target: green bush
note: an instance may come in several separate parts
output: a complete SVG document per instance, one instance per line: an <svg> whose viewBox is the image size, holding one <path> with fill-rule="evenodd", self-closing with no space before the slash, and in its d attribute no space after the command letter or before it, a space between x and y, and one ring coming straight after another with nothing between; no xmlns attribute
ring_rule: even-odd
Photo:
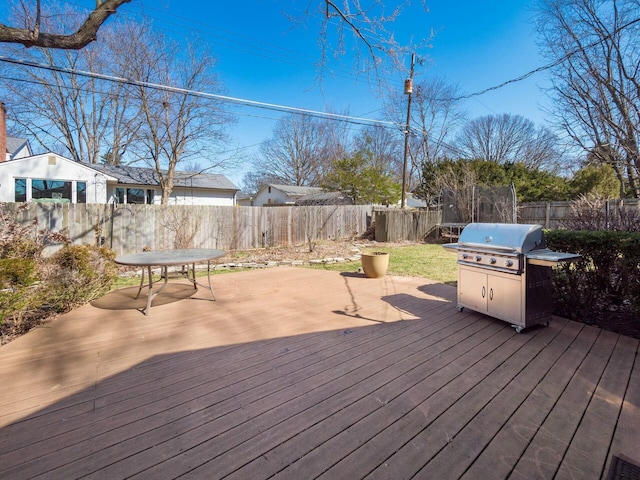
<svg viewBox="0 0 640 480"><path fill-rule="evenodd" d="M117 270L113 261L114 255L112 251L104 247L70 245L66 245L48 259L46 273L43 279L44 286L42 294L44 302L55 312L64 312L97 298L108 292L117 275Z"/></svg>
<svg viewBox="0 0 640 480"><path fill-rule="evenodd" d="M4 289L11 288L15 286L27 286L31 284L35 281L36 262L32 259L28 258L0 258L0 289Z"/></svg>
<svg viewBox="0 0 640 480"><path fill-rule="evenodd" d="M594 231L577 231L555 230L544 232L548 246L553 250L580 254L583 259L577 262L555 268L554 282L555 308L557 314L571 318L593 319L605 312L620 311L640 313L640 232Z"/></svg>
<svg viewBox="0 0 640 480"><path fill-rule="evenodd" d="M36 280L35 272L37 263L31 259L15 258L3 259L0 259L0 326L6 318L13 316L18 316L27 309L31 308L34 302L35 290L32 285Z"/></svg>
<svg viewBox="0 0 640 480"><path fill-rule="evenodd" d="M72 246L68 237L63 233L37 229L37 220L28 225L18 222L16 214L27 209L27 204L22 204L15 213L0 209L0 344L26 332L55 313L65 312L100 296L108 291L116 278L116 269L113 260L114 254L104 247ZM65 244L62 248L50 258L42 258L42 250L49 244Z"/></svg>

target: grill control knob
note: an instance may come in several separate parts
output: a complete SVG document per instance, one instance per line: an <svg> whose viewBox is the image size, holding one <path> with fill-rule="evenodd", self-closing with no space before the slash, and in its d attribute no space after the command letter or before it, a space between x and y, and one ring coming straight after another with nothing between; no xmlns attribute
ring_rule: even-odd
<svg viewBox="0 0 640 480"><path fill-rule="evenodd" d="M513 265L513 261L511 260L506 260L505 264L507 268L508 267L512 267Z"/></svg>
<svg viewBox="0 0 640 480"><path fill-rule="evenodd" d="M494 257L490 258L489 263L491 264L495 264L497 262L496 258L492 258Z"/></svg>
<svg viewBox="0 0 640 480"><path fill-rule="evenodd" d="M466 259L468 258L468 254L465 253L464 252L461 256L462 259Z"/></svg>
<svg viewBox="0 0 640 480"><path fill-rule="evenodd" d="M482 257L478 255L477 256L476 254L475 259L477 262L481 261Z"/></svg>

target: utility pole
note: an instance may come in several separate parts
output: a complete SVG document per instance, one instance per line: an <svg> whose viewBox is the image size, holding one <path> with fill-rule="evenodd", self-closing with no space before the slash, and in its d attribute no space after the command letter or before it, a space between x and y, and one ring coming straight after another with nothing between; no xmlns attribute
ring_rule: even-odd
<svg viewBox="0 0 640 480"><path fill-rule="evenodd" d="M406 119L405 130L404 157L403 161L402 182L401 209L406 209L406 197L408 160L411 113L411 109L413 86L413 82L415 59L415 53L412 53L411 58L410 73L409 78L404 81L404 93L408 95L407 115Z"/></svg>

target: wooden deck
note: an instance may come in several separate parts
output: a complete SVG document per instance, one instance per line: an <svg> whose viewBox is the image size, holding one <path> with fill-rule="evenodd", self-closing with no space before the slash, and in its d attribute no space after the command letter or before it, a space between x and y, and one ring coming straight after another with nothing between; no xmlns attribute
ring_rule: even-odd
<svg viewBox="0 0 640 480"><path fill-rule="evenodd" d="M354 274L282 267L213 277L217 302L209 301L204 290L195 294L188 283L172 283L147 318L135 309L134 288L114 292L0 348L0 479L144 478L243 479L390 479L413 478L444 479L586 479L606 477L611 455L623 455L640 464L640 361L637 340L555 317L550 326L518 334L504 322L454 307L455 288L420 279L396 277L370 279Z"/></svg>

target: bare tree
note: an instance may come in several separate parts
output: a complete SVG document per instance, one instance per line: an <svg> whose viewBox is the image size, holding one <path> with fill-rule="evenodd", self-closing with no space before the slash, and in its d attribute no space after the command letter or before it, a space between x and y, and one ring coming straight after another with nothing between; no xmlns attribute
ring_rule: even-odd
<svg viewBox="0 0 640 480"><path fill-rule="evenodd" d="M215 60L211 53L200 43L189 44L185 47L165 40L161 35L143 37L131 49L128 56L119 67L136 83L133 87L133 100L137 102L142 120L136 151L139 159L155 169L162 191L161 203L168 204L175 182L175 176L178 165L191 162L196 158L208 159L207 168L224 168L228 160L216 158L215 146L225 138L225 128L232 119L224 111L218 102L192 94L192 92L222 92L222 87L213 70Z"/></svg>
<svg viewBox="0 0 640 480"><path fill-rule="evenodd" d="M332 131L325 120L319 120L309 115L303 115L289 114L279 120L273 130L273 138L260 146L260 153L253 161L253 174L263 178L269 178L282 184L300 186L315 186L319 184L330 159L327 158L328 142L332 137L327 133Z"/></svg>
<svg viewBox="0 0 640 480"><path fill-rule="evenodd" d="M554 134L545 128L537 128L532 121L519 115L503 114L483 116L470 121L465 124L457 138L456 145L465 158L472 159L490 160L500 163L523 163L528 169L554 168L561 155L558 150L558 141Z"/></svg>
<svg viewBox="0 0 640 480"><path fill-rule="evenodd" d="M371 167L375 168L380 174L393 177L401 182L402 170L402 147L400 132L391 128L380 124L376 124L365 128L359 132L355 139L355 146L354 151L367 152L371 159Z"/></svg>
<svg viewBox="0 0 640 480"><path fill-rule="evenodd" d="M9 93L4 95L12 112L12 123L46 149L54 148L76 161L96 164L105 158L107 163L118 164L137 134L140 124L136 109L132 106L128 86L123 83L105 81L81 72L98 73L105 75L120 73L114 67L128 56L129 45L137 41L143 26L131 23L111 24L102 31L104 40L81 50L57 50L37 48L20 52L23 59L45 67L39 69L29 65L15 65L11 67L11 75L2 75L2 87ZM64 10L65 14L58 16L47 15L48 22L42 25L49 26L55 18L63 21L76 15L74 10Z"/></svg>
<svg viewBox="0 0 640 480"><path fill-rule="evenodd" d="M97 39L97 33L107 19L116 12L119 7L132 0L96 0L96 7L85 16L81 17L82 21L70 28L71 33L50 33L55 30L49 30L50 25L43 21L43 12L41 8L41 0L36 0L30 8L23 2L21 2L24 12L24 21L20 27L12 27L0 23L0 43L13 43L21 44L27 47L40 47L69 50L76 50L81 49Z"/></svg>
<svg viewBox="0 0 640 480"><path fill-rule="evenodd" d="M442 78L432 78L415 84L413 93L410 126L409 156L410 162L408 166L409 191L413 191L419 183L422 170L426 163L431 163L447 155L450 149L449 143L453 132L460 126L466 117L466 113L461 107L459 96L459 88ZM385 107L388 113L388 118L399 125L403 125L406 121L407 102L406 95L398 92Z"/></svg>
<svg viewBox="0 0 640 480"><path fill-rule="evenodd" d="M371 0L367 1L357 0L324 0L319 4L323 20L320 26L319 42L321 53L318 65L322 72L327 68L329 58L343 55L349 52L354 55L355 61L354 68L359 72L371 72L380 73L381 68L396 71L404 70L404 61L408 55L425 47L431 39L431 35L414 43L403 45L397 41L397 34L391 26L411 3L407 0L400 2L386 2L382 0ZM306 10L304 17L315 17L312 11ZM428 10L423 1L422 6L425 14ZM381 82L380 74L375 77ZM300 21L299 17L293 21Z"/></svg>
<svg viewBox="0 0 640 480"><path fill-rule="evenodd" d="M640 5L637 0L615 0L608 2L593 0L540 0L539 29L546 55L556 65L552 72L553 85L551 90L556 120L577 147L590 154L590 159L611 165L621 182L621 191L628 187L633 197L640 197L640 20L638 16Z"/></svg>
<svg viewBox="0 0 640 480"><path fill-rule="evenodd" d="M455 223L471 222L473 218L473 187L478 181L477 175L470 161L462 161L442 160L437 162L425 164L420 195L430 204L435 203L443 192L447 193L442 200L446 202L442 206L444 217Z"/></svg>

